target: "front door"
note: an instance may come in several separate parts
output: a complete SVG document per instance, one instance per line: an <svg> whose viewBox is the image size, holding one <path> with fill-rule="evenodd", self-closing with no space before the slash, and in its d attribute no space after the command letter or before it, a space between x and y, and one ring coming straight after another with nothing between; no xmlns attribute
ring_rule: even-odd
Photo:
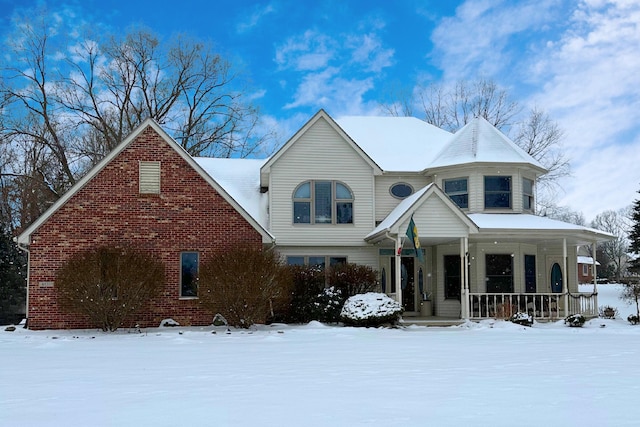
<svg viewBox="0 0 640 427"><path fill-rule="evenodd" d="M405 312L416 312L416 295L415 282L414 259L413 257L401 257L401 275L402 297L402 304Z"/></svg>
<svg viewBox="0 0 640 427"><path fill-rule="evenodd" d="M551 269L551 275L550 279L551 287L551 291L555 293L561 293L563 289L563 280L561 267L558 263L554 263Z"/></svg>

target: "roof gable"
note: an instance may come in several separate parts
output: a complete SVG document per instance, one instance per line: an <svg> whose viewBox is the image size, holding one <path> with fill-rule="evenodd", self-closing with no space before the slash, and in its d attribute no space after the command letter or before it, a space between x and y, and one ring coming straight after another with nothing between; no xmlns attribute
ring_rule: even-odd
<svg viewBox="0 0 640 427"><path fill-rule="evenodd" d="M468 123L461 129L455 133L448 143L427 167L430 169L458 165L476 163L495 163L528 164L542 172L546 172L544 166L507 137L485 119L478 116Z"/></svg>
<svg viewBox="0 0 640 427"><path fill-rule="evenodd" d="M263 236L263 242L270 242L274 240L273 236L267 231L265 227L249 214L245 208L237 201L202 168L184 149L153 120L149 118L132 131L130 135L126 138L106 156L61 197L43 214L20 234L17 239L18 244L28 245L30 241L30 236L70 199L83 188L101 171L149 127L150 127L183 159L236 210Z"/></svg>
<svg viewBox="0 0 640 427"><path fill-rule="evenodd" d="M261 168L261 173L260 177L262 186L268 186L268 176L270 169L303 135L316 123L320 120L325 120L341 138L361 156L366 163L370 165L376 174L380 174L382 170L376 162L339 126L324 110L320 110L279 149L264 164Z"/></svg>

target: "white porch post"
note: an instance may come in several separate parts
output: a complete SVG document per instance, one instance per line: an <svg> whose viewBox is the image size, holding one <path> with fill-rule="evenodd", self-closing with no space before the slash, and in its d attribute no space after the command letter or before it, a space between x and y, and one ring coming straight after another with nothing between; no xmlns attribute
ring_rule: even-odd
<svg viewBox="0 0 640 427"><path fill-rule="evenodd" d="M396 239L395 248L395 272L396 294L396 299L402 306L402 294L401 271L401 251L402 253L401 238L399 234Z"/></svg>
<svg viewBox="0 0 640 427"><path fill-rule="evenodd" d="M564 315L565 317L569 315L568 311L569 309L569 304L568 283L569 277L567 269L567 245L566 238L563 238L563 270L564 278L563 283L564 305Z"/></svg>
<svg viewBox="0 0 640 427"><path fill-rule="evenodd" d="M596 242L592 242L592 246L591 250L592 254L592 264L593 284L594 288L593 292L597 294L597 272L596 261L597 263L596 256L596 249L597 245Z"/></svg>
<svg viewBox="0 0 640 427"><path fill-rule="evenodd" d="M469 287L468 266L468 238L463 236L460 240L461 273L461 317L466 320L470 319L469 318Z"/></svg>

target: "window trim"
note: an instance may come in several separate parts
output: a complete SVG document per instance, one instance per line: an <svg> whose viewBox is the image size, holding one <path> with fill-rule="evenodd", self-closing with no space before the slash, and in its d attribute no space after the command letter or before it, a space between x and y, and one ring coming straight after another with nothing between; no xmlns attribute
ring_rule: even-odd
<svg viewBox="0 0 640 427"><path fill-rule="evenodd" d="M198 279L200 264L200 252L196 251L180 251L180 262L179 269L180 273L179 286L179 299L198 299ZM184 288L183 285L184 274L183 269L184 267L183 262L183 256L188 254L195 254L197 258L196 259L195 287L195 295L183 295Z"/></svg>
<svg viewBox="0 0 640 427"><path fill-rule="evenodd" d="M483 177L484 191L484 209L513 209L513 180L511 175L486 175ZM509 185L508 196L509 194L509 201L508 206L487 206L487 195L491 194L491 195L508 193L507 191L501 190L487 190L487 178L495 178L508 179Z"/></svg>
<svg viewBox="0 0 640 427"><path fill-rule="evenodd" d="M582 274L584 276L589 276L589 265L585 263L582 264L583 269Z"/></svg>
<svg viewBox="0 0 640 427"><path fill-rule="evenodd" d="M469 176L464 177L460 177L448 179L443 179L442 184L442 188L445 193L460 209L469 209ZM462 192L463 191L446 192L446 184L449 182L460 181L464 180L466 184L466 191ZM453 196L461 196L466 194L466 202L467 202L465 207L461 207L453 198Z"/></svg>
<svg viewBox="0 0 640 427"><path fill-rule="evenodd" d="M354 204L355 200L354 193L350 186L343 182L338 180L329 180L315 179L302 182L296 186L292 194L292 223L295 225L299 224L308 225L353 225L354 221ZM331 183L331 222L316 222L316 182ZM296 203L308 203L309 207L309 222L296 221L296 210L295 212ZM351 204L351 222L338 222L338 206L344 203ZM307 183L310 187L310 197L304 197L296 198L295 196L299 189ZM341 185L351 194L349 199L337 197L337 185Z"/></svg>

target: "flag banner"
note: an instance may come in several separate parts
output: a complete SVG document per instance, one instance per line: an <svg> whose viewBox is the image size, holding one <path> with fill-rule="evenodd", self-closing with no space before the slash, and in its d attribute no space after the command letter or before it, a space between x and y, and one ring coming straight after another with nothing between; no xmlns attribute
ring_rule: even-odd
<svg viewBox="0 0 640 427"><path fill-rule="evenodd" d="M411 217L406 233L407 236L412 243L414 247L416 257L421 261L419 262L424 262L424 257L420 245L417 227L414 222L413 217Z"/></svg>

